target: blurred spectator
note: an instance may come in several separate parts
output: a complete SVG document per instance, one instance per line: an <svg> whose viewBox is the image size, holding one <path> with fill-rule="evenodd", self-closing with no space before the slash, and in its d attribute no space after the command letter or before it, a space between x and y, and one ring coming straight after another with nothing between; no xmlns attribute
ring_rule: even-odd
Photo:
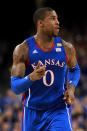
<svg viewBox="0 0 87 131"><path fill-rule="evenodd" d="M11 131L11 126L9 122L8 121L4 121L2 125L2 131Z"/></svg>
<svg viewBox="0 0 87 131"><path fill-rule="evenodd" d="M13 131L20 131L20 122L18 122L14 124Z"/></svg>
<svg viewBox="0 0 87 131"><path fill-rule="evenodd" d="M14 94L11 90L12 89L8 89L6 93L6 96L5 97L1 97L0 102L1 113L0 114L0 131L14 131L12 130L17 131L15 130L19 131L20 129L21 114L21 109L22 111L21 104L21 96L18 96Z"/></svg>

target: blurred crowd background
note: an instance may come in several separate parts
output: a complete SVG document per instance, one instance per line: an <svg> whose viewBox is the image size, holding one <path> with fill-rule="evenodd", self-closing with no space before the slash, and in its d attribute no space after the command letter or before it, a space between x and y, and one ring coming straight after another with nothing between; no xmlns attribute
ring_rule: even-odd
<svg viewBox="0 0 87 131"><path fill-rule="evenodd" d="M76 50L77 58L81 71L81 77L78 85L75 92L76 99L74 104L72 107L72 122L74 131L87 131L87 17L85 9L85 6L76 6L76 3L71 2L65 5L64 5L56 0L32 0L30 4L25 2L23 6L13 3L12 6L3 7L7 10L1 14L0 33L0 131L19 131L20 129L21 115L22 108L21 103L21 95L18 96L14 94L11 90L10 85L10 72L12 64L12 54L14 49L16 45L20 44L23 40L30 36L34 34L34 27L32 18L34 11L38 8L46 6L52 7L58 14L58 18L60 22L61 29L60 30L59 36L60 36L65 40L72 43L74 46ZM13 4L17 5L13 7ZM4 2L3 5L1 6L4 6ZM84 7L83 9L81 8Z"/></svg>

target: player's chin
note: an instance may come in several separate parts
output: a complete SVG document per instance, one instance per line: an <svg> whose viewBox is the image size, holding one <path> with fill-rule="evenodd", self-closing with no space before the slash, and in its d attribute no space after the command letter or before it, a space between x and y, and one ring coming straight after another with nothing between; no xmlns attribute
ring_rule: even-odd
<svg viewBox="0 0 87 131"><path fill-rule="evenodd" d="M54 37L57 37L59 32L58 33L54 33Z"/></svg>
<svg viewBox="0 0 87 131"><path fill-rule="evenodd" d="M57 35L58 37L59 31L59 30L56 30L54 33L55 38Z"/></svg>

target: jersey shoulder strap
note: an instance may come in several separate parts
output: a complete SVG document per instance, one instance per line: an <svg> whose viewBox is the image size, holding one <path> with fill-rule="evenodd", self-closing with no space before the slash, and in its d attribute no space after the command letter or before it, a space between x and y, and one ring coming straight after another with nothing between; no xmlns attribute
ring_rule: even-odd
<svg viewBox="0 0 87 131"><path fill-rule="evenodd" d="M62 46L62 42L61 37L55 37L54 40L54 44L55 42L56 46Z"/></svg>
<svg viewBox="0 0 87 131"><path fill-rule="evenodd" d="M34 44L35 44L35 41L33 36L30 37L24 40L28 43L28 45L29 47Z"/></svg>

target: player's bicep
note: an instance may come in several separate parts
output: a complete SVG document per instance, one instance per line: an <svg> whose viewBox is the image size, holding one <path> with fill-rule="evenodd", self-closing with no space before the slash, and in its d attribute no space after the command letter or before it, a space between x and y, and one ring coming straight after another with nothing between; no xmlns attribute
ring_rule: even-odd
<svg viewBox="0 0 87 131"><path fill-rule="evenodd" d="M74 46L71 45L69 48L68 55L69 60L67 64L69 68L71 68L75 66L77 62L76 56L76 52Z"/></svg>
<svg viewBox="0 0 87 131"><path fill-rule="evenodd" d="M74 67L75 66L77 62L76 57L76 52L74 46L70 43L63 40L62 41L63 45L65 50L65 52L68 58L67 66L70 68Z"/></svg>
<svg viewBox="0 0 87 131"><path fill-rule="evenodd" d="M24 77L26 68L25 65L26 60L27 62L28 54L28 49L25 43L23 43L19 45L14 49L13 56L13 65L11 71L11 76L15 76Z"/></svg>
<svg viewBox="0 0 87 131"><path fill-rule="evenodd" d="M15 65L14 63L11 70L11 76L24 77L26 68L25 67L25 63L22 62L17 64Z"/></svg>

